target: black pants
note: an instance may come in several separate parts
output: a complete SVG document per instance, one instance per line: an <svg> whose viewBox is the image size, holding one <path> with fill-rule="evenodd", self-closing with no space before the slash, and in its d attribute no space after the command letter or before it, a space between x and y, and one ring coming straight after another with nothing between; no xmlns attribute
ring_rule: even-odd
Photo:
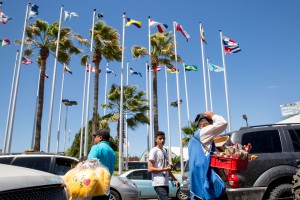
<svg viewBox="0 0 300 200"><path fill-rule="evenodd" d="M91 199L93 200L109 200L109 196L107 195L102 195L100 196L96 196Z"/></svg>

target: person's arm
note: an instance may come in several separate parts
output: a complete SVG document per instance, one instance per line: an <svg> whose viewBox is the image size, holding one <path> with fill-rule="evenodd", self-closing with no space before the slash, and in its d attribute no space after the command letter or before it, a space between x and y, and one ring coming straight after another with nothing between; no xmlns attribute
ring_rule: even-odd
<svg viewBox="0 0 300 200"><path fill-rule="evenodd" d="M176 187L179 187L180 185L180 184L171 171L170 170L169 175L172 179L173 180Z"/></svg>
<svg viewBox="0 0 300 200"><path fill-rule="evenodd" d="M158 168L154 167L154 160L149 160L148 163L148 172L151 173L160 173L166 171L171 171L171 166L168 166L164 168Z"/></svg>

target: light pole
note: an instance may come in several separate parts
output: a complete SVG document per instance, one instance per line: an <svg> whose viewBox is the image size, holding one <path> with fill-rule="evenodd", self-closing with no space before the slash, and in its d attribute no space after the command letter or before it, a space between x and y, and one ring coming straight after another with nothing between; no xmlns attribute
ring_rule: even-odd
<svg viewBox="0 0 300 200"><path fill-rule="evenodd" d="M243 118L246 122L246 126L248 127L248 122L247 121L248 119L246 114L243 114L242 116Z"/></svg>
<svg viewBox="0 0 300 200"><path fill-rule="evenodd" d="M73 105L77 105L77 101L70 101L67 99L62 99L62 103L66 106L65 123L64 138L64 153L66 149L66 140L67 124L67 119L68 111L68 107Z"/></svg>

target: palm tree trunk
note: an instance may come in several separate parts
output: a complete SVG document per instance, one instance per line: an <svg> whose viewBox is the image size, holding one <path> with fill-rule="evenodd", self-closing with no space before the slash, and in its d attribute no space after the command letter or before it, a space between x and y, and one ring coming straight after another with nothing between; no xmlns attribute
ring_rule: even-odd
<svg viewBox="0 0 300 200"><path fill-rule="evenodd" d="M94 132L98 130L97 123L98 125L98 101L99 97L98 99L99 87L99 72L98 74L99 68L99 62L98 65L95 63L95 67L94 84L94 99L93 112L93 116L92 131Z"/></svg>
<svg viewBox="0 0 300 200"><path fill-rule="evenodd" d="M154 68L153 73L153 107L154 123L154 134L158 132L159 128L158 123L158 106L157 89L157 75L156 68Z"/></svg>

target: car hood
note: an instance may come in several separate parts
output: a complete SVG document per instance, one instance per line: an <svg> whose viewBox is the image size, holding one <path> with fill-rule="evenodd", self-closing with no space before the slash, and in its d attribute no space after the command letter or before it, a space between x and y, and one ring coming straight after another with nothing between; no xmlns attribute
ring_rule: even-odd
<svg viewBox="0 0 300 200"><path fill-rule="evenodd" d="M0 186L1 184L0 191L16 190L14 189L16 189L33 187L50 185L61 184L63 183L62 179L58 176L48 173L40 171L27 168L19 167L10 165L0 164Z"/></svg>

